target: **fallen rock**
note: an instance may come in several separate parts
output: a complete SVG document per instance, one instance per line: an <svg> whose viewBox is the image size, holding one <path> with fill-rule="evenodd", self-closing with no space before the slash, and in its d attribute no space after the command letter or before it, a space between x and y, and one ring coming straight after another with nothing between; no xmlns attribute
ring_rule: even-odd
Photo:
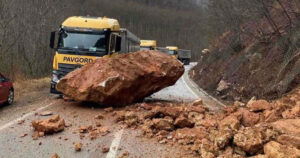
<svg viewBox="0 0 300 158"><path fill-rule="evenodd" d="M36 120L32 121L32 125L35 130L35 131L42 132L46 134L50 134L59 132L64 130L65 126L65 122L64 119L60 118L60 116L59 115L55 115L47 119L41 120Z"/></svg>
<svg viewBox="0 0 300 158"><path fill-rule="evenodd" d="M199 140L200 140L207 137L208 135L207 130L206 132L205 128L182 128L184 129L180 129L176 130L175 135L175 137L177 140L182 139L193 141L198 139Z"/></svg>
<svg viewBox="0 0 300 158"><path fill-rule="evenodd" d="M107 147L103 147L102 149L102 153L106 153L109 152L110 149Z"/></svg>
<svg viewBox="0 0 300 158"><path fill-rule="evenodd" d="M224 119L219 122L219 128L222 129L226 129L226 128L237 131L240 127L240 120L237 116L231 115L228 116Z"/></svg>
<svg viewBox="0 0 300 158"><path fill-rule="evenodd" d="M265 122L273 122L278 120L281 119L280 112L279 112L276 110L265 110L263 114L265 119Z"/></svg>
<svg viewBox="0 0 300 158"><path fill-rule="evenodd" d="M296 106L283 112L282 115L284 119L293 119L297 117L300 117L300 105L296 105Z"/></svg>
<svg viewBox="0 0 300 158"><path fill-rule="evenodd" d="M265 155L260 154L255 156L249 157L250 158L269 158Z"/></svg>
<svg viewBox="0 0 300 158"><path fill-rule="evenodd" d="M251 99L247 104L247 107L251 110L249 111L253 111L254 112L267 110L272 108L272 106L268 101L264 100L255 100Z"/></svg>
<svg viewBox="0 0 300 158"><path fill-rule="evenodd" d="M300 119L288 119L286 120L280 120L273 123L272 122L272 127L278 131L284 134L294 135L296 136L300 136Z"/></svg>
<svg viewBox="0 0 300 158"><path fill-rule="evenodd" d="M53 115L53 112L51 111L42 111L44 112L40 112L39 115L42 116L48 116Z"/></svg>
<svg viewBox="0 0 300 158"><path fill-rule="evenodd" d="M56 152L55 154L50 157L52 158L60 158L58 154Z"/></svg>
<svg viewBox="0 0 300 158"><path fill-rule="evenodd" d="M264 134L263 133L260 129L256 128L252 128L246 127L248 128L241 129L238 133L234 135L234 144L235 144L243 150L248 153L252 155L256 154L258 151L262 150L265 140Z"/></svg>
<svg viewBox="0 0 300 158"><path fill-rule="evenodd" d="M172 120L163 118L164 119L153 119L152 122L152 128L159 130L163 130L170 131L174 129L173 121Z"/></svg>
<svg viewBox="0 0 300 158"><path fill-rule="evenodd" d="M212 119L201 119L201 120L196 122L195 125L199 127L200 126L201 127L210 128L214 128L218 126L218 124L216 120Z"/></svg>
<svg viewBox="0 0 300 158"><path fill-rule="evenodd" d="M195 100L192 104L192 106L202 106L203 104L203 100L201 99L197 99L199 100Z"/></svg>
<svg viewBox="0 0 300 158"><path fill-rule="evenodd" d="M214 144L218 146L218 148L223 149L229 144L232 139L234 135L232 131L228 130L218 130L220 131L215 131L211 132L210 137L212 138L210 138L214 143Z"/></svg>
<svg viewBox="0 0 300 158"><path fill-rule="evenodd" d="M100 114L98 115L97 115L93 118L98 119L101 120L99 119L104 119L104 116Z"/></svg>
<svg viewBox="0 0 300 158"><path fill-rule="evenodd" d="M128 104L138 101L166 87L174 85L179 78L184 74L184 67L181 62L166 54L155 51L139 51L139 52L123 54L110 58L99 58L94 62L86 65L68 74L68 75L61 79L56 88L61 92L77 101L86 101L95 102L101 104L121 105Z"/></svg>
<svg viewBox="0 0 300 158"><path fill-rule="evenodd" d="M218 153L219 149L216 144L215 144L209 140L207 139L202 139L201 141L200 152L202 157L205 158L215 158Z"/></svg>
<svg viewBox="0 0 300 158"><path fill-rule="evenodd" d="M114 110L113 107L107 107L109 108L105 108L104 111L108 113L112 112Z"/></svg>
<svg viewBox="0 0 300 158"><path fill-rule="evenodd" d="M248 111L249 110L242 110L242 124L247 127L249 127L253 126L259 122L260 120L260 115L256 113Z"/></svg>
<svg viewBox="0 0 300 158"><path fill-rule="evenodd" d="M125 152L121 154L122 155L117 158L128 158L129 157L129 153L130 152L126 151Z"/></svg>
<svg viewBox="0 0 300 158"><path fill-rule="evenodd" d="M187 128L185 127L190 128L194 127L194 123L190 121L190 120L185 117L181 115L180 117L176 118L174 125L179 128Z"/></svg>
<svg viewBox="0 0 300 158"><path fill-rule="evenodd" d="M280 144L286 145L293 146L297 148L300 148L300 138L299 136L295 136L289 135L283 134L285 135L279 135L281 136L277 137L277 142L282 143Z"/></svg>
<svg viewBox="0 0 300 158"><path fill-rule="evenodd" d="M82 149L82 143L76 143L75 146L75 151L81 151Z"/></svg>
<svg viewBox="0 0 300 158"><path fill-rule="evenodd" d="M235 101L234 104L235 107L245 107L247 105L244 103L239 101Z"/></svg>
<svg viewBox="0 0 300 158"><path fill-rule="evenodd" d="M23 120L18 120L17 124L21 125L26 122L24 121L26 120L21 119Z"/></svg>
<svg viewBox="0 0 300 158"><path fill-rule="evenodd" d="M230 84L223 80L221 80L218 85L218 86L216 90L219 92L220 92L224 91L228 89Z"/></svg>
<svg viewBox="0 0 300 158"><path fill-rule="evenodd" d="M157 118L162 118L167 116L172 118L175 119L183 112L181 110L175 107L156 107L154 108L150 111L145 114L147 115L144 115L145 120L146 119L150 118L148 119Z"/></svg>
<svg viewBox="0 0 300 158"><path fill-rule="evenodd" d="M283 145L274 141L272 141L268 143L264 146L264 152L266 156L266 157L271 158L299 158L300 156L300 150L299 150L296 148Z"/></svg>
<svg viewBox="0 0 300 158"><path fill-rule="evenodd" d="M26 133L24 134L23 134L19 137L21 138L25 137L29 134Z"/></svg>

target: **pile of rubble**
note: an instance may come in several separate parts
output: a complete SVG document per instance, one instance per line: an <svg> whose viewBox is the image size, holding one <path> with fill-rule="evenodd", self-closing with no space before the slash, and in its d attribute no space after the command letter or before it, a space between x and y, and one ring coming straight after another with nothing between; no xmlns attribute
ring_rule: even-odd
<svg viewBox="0 0 300 158"><path fill-rule="evenodd" d="M264 100L251 100L246 104L237 102L232 106L225 108L224 111L212 111L203 105L201 101L187 104L185 103L145 103L136 105L117 112L117 116L116 121L125 125L130 128L139 128L143 131L143 135L150 138L156 138L159 143L166 143L172 145L178 144L183 146L188 151L190 151L205 158L211 158L218 157L222 158L243 157L270 157L274 158L293 157L300 157L300 102L298 97L291 95L270 103Z"/></svg>

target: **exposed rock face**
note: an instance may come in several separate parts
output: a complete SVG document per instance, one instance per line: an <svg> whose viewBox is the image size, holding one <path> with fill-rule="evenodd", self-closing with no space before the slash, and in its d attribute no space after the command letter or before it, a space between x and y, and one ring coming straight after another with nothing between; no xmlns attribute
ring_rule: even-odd
<svg viewBox="0 0 300 158"><path fill-rule="evenodd" d="M170 56L166 54L154 51L141 51L133 53L123 54L110 58L102 58L98 59L93 63L88 64L70 73L62 79L57 86L57 89L67 96L78 101L86 101L95 102L101 104L109 104L118 105L129 104L140 100L164 88L175 84L178 79L184 74L184 67L182 63Z"/></svg>
<svg viewBox="0 0 300 158"><path fill-rule="evenodd" d="M60 118L60 116L58 115L54 115L53 117L43 120L36 120L32 121L32 125L35 130L35 131L40 132L47 133L45 134L50 134L62 131L63 129L64 131L65 123L64 119Z"/></svg>

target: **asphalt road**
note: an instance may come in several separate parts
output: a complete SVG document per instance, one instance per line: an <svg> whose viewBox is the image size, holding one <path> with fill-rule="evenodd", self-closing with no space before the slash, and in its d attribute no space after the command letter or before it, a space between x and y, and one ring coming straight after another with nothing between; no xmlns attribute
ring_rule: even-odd
<svg viewBox="0 0 300 158"><path fill-rule="evenodd" d="M102 108L95 108L75 102L66 102L53 96L48 96L33 103L25 103L0 109L0 158L47 158L56 153L62 158L113 158L122 156L125 153L129 153L128 157L156 158L163 157L182 157L190 154L178 147L160 144L153 140L140 137L140 131L132 129L124 129L121 125L114 123L114 116L110 113L105 112ZM174 86L164 89L147 99L170 101L191 101L202 98L209 107L215 108L221 105L211 99L194 85L188 78L187 73L195 63L186 67L186 73ZM65 119L66 123L71 125L62 132L44 137L35 140L31 137L33 133L33 129L31 126L31 121L36 119L47 118L42 116L36 115L36 113L48 110L49 110ZM100 113L106 117L101 121L102 126L109 128L110 133L95 140L91 140L87 137L81 139L78 130L80 126L95 125L95 121L94 117ZM74 150L74 143L82 143L83 145L81 153ZM102 153L102 147L110 148L109 153ZM21 120L25 120L24 124L17 124ZM191 155L187 157L193 157Z"/></svg>

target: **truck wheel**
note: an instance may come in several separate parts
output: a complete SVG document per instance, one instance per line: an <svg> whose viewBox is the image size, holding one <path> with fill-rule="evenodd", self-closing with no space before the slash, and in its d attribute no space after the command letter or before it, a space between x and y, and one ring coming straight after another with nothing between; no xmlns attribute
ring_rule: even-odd
<svg viewBox="0 0 300 158"><path fill-rule="evenodd" d="M7 100L6 104L9 105L13 104L14 100L14 91L11 89L9 92L8 100Z"/></svg>

